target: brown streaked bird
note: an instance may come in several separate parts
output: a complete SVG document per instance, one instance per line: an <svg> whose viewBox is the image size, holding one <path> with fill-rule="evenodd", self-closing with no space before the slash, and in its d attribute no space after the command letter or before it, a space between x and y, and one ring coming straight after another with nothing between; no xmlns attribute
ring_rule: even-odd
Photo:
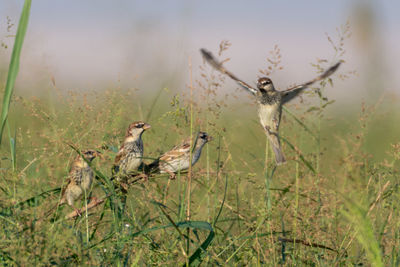
<svg viewBox="0 0 400 267"><path fill-rule="evenodd" d="M56 208L63 204L67 204L75 210L79 214L80 214L79 210L74 206L74 202L80 198L81 198L84 193L89 191L93 182L94 174L88 163L83 159L81 155L77 155L74 161L72 162L66 186L62 189L61 198ZM101 153L99 151L91 150L86 150L81 152L83 156L88 162L92 162L97 156L101 157Z"/></svg>
<svg viewBox="0 0 400 267"><path fill-rule="evenodd" d="M300 94L305 89L311 85L326 78L335 72L341 63L340 61L328 69L323 73L314 79L305 83L295 86L283 91L276 91L270 78L264 77L258 79L257 85L257 89L251 86L239 79L234 75L223 67L222 63L215 59L211 52L201 48L201 52L205 60L213 67L222 73L227 75L236 82L243 88L255 96L258 103L258 114L260 122L270 142L275 155L275 160L278 165L287 162L282 151L279 135L279 128L282 111L282 106L290 101Z"/></svg>
<svg viewBox="0 0 400 267"><path fill-rule="evenodd" d="M190 138L188 138L181 144L174 147L169 151L165 153L152 163L148 166L151 172L159 171L161 173L167 173L170 175L170 179L175 179L177 173L189 169L190 163L190 155L191 151ZM192 157L191 164L192 166L199 160L203 146L208 142L212 140L211 136L204 132L199 132L196 139L195 138L192 153Z"/></svg>
<svg viewBox="0 0 400 267"><path fill-rule="evenodd" d="M151 127L150 125L141 121L137 121L130 124L126 132L124 141L117 154L115 158L114 164L112 170L114 175L118 173L124 175L137 171L142 162L143 154L143 145L142 136L143 132Z"/></svg>

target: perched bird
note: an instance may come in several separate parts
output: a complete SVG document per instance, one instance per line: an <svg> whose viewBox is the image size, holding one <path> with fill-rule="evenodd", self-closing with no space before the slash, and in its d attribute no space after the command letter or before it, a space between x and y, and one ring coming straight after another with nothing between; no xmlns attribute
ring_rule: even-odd
<svg viewBox="0 0 400 267"><path fill-rule="evenodd" d="M159 171L161 173L167 173L170 175L170 179L175 179L177 173L185 170L189 168L190 164L190 154L191 152L190 137L181 144L174 147L169 151L165 153L152 163L148 166L151 172ZM204 132L199 132L193 146L191 164L192 166L199 160L203 146L208 142L212 140L211 136Z"/></svg>
<svg viewBox="0 0 400 267"><path fill-rule="evenodd" d="M63 204L67 204L75 210L79 214L79 210L74 206L74 202L80 198L81 198L84 192L89 192L93 181L94 175L93 171L90 167L88 163L83 159L81 155L77 155L71 166L66 186L62 189L61 198L59 202L55 208ZM97 151L93 150L87 150L81 152L83 156L88 162L93 162L91 161L99 155L101 158L101 153ZM52 209L48 212L50 212L54 209Z"/></svg>
<svg viewBox="0 0 400 267"><path fill-rule="evenodd" d="M143 154L143 145L142 136L143 132L151 127L149 124L139 121L130 124L126 132L125 138L123 143L116 156L112 170L114 175L118 173L124 175L137 171L142 162Z"/></svg>
<svg viewBox="0 0 400 267"><path fill-rule="evenodd" d="M258 103L258 115L262 126L270 142L275 155L276 164L281 164L286 162L283 152L282 152L279 135L279 128L282 111L282 105L285 104L296 97L305 89L316 82L326 78L335 72L341 63L339 62L332 66L318 77L310 81L297 86L295 86L283 91L276 91L270 78L264 77L258 79L257 85L257 89L254 88L238 78L223 67L222 63L221 63L215 59L211 52L201 48L201 52L205 60L213 67L222 73L227 75L250 93L255 96Z"/></svg>

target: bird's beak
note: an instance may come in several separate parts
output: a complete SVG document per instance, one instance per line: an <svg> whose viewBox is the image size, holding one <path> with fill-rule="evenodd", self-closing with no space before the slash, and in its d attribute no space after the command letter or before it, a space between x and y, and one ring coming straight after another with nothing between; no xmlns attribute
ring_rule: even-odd
<svg viewBox="0 0 400 267"><path fill-rule="evenodd" d="M151 125L146 123L145 123L143 127L144 130L150 129L151 127Z"/></svg>
<svg viewBox="0 0 400 267"><path fill-rule="evenodd" d="M207 141L209 142L213 140L213 137L211 136L207 136Z"/></svg>

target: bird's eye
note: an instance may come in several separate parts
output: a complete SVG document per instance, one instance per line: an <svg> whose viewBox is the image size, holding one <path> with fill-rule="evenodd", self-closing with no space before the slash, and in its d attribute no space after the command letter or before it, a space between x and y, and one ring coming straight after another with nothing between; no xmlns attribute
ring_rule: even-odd
<svg viewBox="0 0 400 267"><path fill-rule="evenodd" d="M143 126L143 124L138 124L137 123L136 128L142 128Z"/></svg>

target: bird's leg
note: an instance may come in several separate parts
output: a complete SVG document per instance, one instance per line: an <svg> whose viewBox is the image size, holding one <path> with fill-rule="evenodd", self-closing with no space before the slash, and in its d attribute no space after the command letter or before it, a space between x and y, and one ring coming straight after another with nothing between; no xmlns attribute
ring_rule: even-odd
<svg viewBox="0 0 400 267"><path fill-rule="evenodd" d="M149 178L149 175L145 174L146 173L142 173L138 175L137 174L137 178L144 179L145 182L148 182Z"/></svg>
<svg viewBox="0 0 400 267"><path fill-rule="evenodd" d="M176 179L176 174L175 173L170 171L165 171L171 176L169 178L172 180Z"/></svg>
<svg viewBox="0 0 400 267"><path fill-rule="evenodd" d="M128 190L128 179L127 174L119 172L115 177L116 182L116 186L122 190L122 192L126 193Z"/></svg>
<svg viewBox="0 0 400 267"><path fill-rule="evenodd" d="M126 183L122 182L120 182L119 185L123 190L124 194L125 193L127 192L129 187L128 186Z"/></svg>
<svg viewBox="0 0 400 267"><path fill-rule="evenodd" d="M82 214L79 208L78 210L75 206L71 205L70 204L71 209L72 207L73 209L78 216L81 216Z"/></svg>
<svg viewBox="0 0 400 267"><path fill-rule="evenodd" d="M89 198L90 202L88 203L93 202L97 202L98 200L98 198L94 196L93 196Z"/></svg>

